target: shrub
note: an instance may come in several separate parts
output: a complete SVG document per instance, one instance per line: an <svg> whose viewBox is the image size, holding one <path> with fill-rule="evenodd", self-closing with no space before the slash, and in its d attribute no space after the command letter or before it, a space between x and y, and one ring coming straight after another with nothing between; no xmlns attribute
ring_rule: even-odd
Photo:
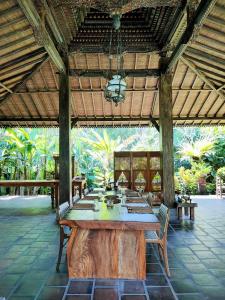
<svg viewBox="0 0 225 300"><path fill-rule="evenodd" d="M207 183L206 185L206 189L207 193L211 194L215 194L216 187L215 183Z"/></svg>
<svg viewBox="0 0 225 300"><path fill-rule="evenodd" d="M225 180L225 167L222 167L218 169L217 172L217 176L218 176L223 180Z"/></svg>

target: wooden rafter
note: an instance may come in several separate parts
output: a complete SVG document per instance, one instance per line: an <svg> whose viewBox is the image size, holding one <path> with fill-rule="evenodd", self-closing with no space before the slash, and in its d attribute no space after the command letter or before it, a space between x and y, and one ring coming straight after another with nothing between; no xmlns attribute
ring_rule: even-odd
<svg viewBox="0 0 225 300"><path fill-rule="evenodd" d="M97 117L93 116L91 117L72 117L71 119L72 121L81 122L108 122L132 122L147 121L151 122L150 117L151 116L134 117L130 118L130 117L113 116L101 117ZM5 122L3 121L12 122L33 122L31 121L38 122L58 122L58 117L50 117L52 116L46 117L10 117L0 116L0 122ZM216 120L224 120L225 114L221 116L205 116L185 117L181 117L177 116L173 117L173 121L185 121ZM158 118L152 118L155 122L158 121Z"/></svg>
<svg viewBox="0 0 225 300"><path fill-rule="evenodd" d="M49 8L48 4L46 0L41 0L43 6L45 11L47 20L52 32L53 33L56 40L58 44L62 45L64 48L66 44L66 42L62 33L58 25L55 20L50 7Z"/></svg>
<svg viewBox="0 0 225 300"><path fill-rule="evenodd" d="M51 94L57 93L60 91L57 89L37 89L39 90L18 91L13 94L37 94L35 93ZM88 89L71 89L71 92L76 93L95 93L104 92L104 87L100 88ZM188 92L186 91L195 92L208 92L213 90L210 88L205 89L187 88L173 88L173 92ZM158 92L157 88L134 88L136 89L131 88L127 88L126 91L129 92ZM222 87L218 89L218 90L222 89Z"/></svg>
<svg viewBox="0 0 225 300"><path fill-rule="evenodd" d="M27 74L27 75L24 76L19 83L14 86L12 90L13 93L10 93L6 94L6 96L1 97L0 100L0 105L1 105L6 102L9 98L11 96L21 88L26 82L28 80L37 72L39 71L42 66L49 58L47 54L43 57L43 60L39 63L34 66Z"/></svg>
<svg viewBox="0 0 225 300"><path fill-rule="evenodd" d="M70 76L89 77L103 77L107 78L111 75L109 69L100 70L98 69L70 69ZM160 75L160 71L157 69L123 69L123 73L125 76L126 77L146 77L150 76L157 77ZM117 70L112 70L112 72L116 74Z"/></svg>
<svg viewBox="0 0 225 300"><path fill-rule="evenodd" d="M201 1L195 14L195 15L188 25L181 38L171 55L170 54L169 60L166 66L163 71L163 72L167 72L177 63L178 59L182 56L186 49L196 30L199 30L207 16L208 16L211 10L214 6L216 2L216 0L201 0Z"/></svg>
<svg viewBox="0 0 225 300"><path fill-rule="evenodd" d="M13 91L4 84L0 82L0 86L4 88L3 89L9 92L9 93L13 93Z"/></svg>
<svg viewBox="0 0 225 300"><path fill-rule="evenodd" d="M200 79L204 82L214 91L224 100L225 100L225 95L222 91L217 89L213 83L202 73L204 72L199 71L193 63L186 59L187 58L182 57L181 60L181 61L189 67Z"/></svg>
<svg viewBox="0 0 225 300"><path fill-rule="evenodd" d="M21 8L26 16L32 27L37 33L41 37L42 43L47 52L54 63L59 70L61 72L65 72L65 66L61 57L49 34L44 26L43 26L41 18L38 13L34 4L32 0L17 0Z"/></svg>

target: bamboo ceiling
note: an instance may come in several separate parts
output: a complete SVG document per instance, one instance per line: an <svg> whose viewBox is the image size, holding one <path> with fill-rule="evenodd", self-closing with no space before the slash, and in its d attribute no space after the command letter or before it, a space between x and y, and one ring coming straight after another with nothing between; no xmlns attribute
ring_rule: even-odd
<svg viewBox="0 0 225 300"><path fill-rule="evenodd" d="M107 53L107 41L111 25L111 19L108 14L117 1L102 1L107 7L100 6L101 1L86 0L68 1L41 0L34 3L37 10L41 17L41 28L45 28L59 52L63 42L67 44L70 55L69 62L71 73L72 109L72 126L151 126L151 120L158 122L159 116L158 85L160 64L160 56L166 52L168 56L173 52L186 28L187 16L184 10L184 1L167 0L155 1L123 1L124 5L120 8L123 13L121 25L122 36L125 42L124 51L124 68L130 75L126 79L127 89L125 102L116 106L104 100L104 89L107 79L100 75L110 68ZM19 5L24 0L1 0L0 5L0 126L20 126L31 127L58 126L58 106L59 72L44 47L45 37L32 26ZM172 69L173 77L172 87L173 91L173 114L174 126L225 125L225 1L217 0L212 6L202 24L196 27L192 36L183 54ZM62 37L61 45L57 40L57 34L52 26L53 22L57 26ZM194 15L199 1L191 1ZM91 75L90 70L99 71L95 76ZM182 11L184 12L178 23L176 23ZM174 26L176 30L172 36Z"/></svg>

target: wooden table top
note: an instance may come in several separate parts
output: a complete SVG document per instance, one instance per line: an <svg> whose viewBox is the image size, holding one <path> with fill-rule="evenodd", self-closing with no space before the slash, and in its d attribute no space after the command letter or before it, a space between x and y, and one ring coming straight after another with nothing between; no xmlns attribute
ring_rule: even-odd
<svg viewBox="0 0 225 300"><path fill-rule="evenodd" d="M47 180L48 179L44 180L0 180L0 185L3 186L14 186L21 185L19 186L26 185L46 185L55 184L59 184L59 179L51 179ZM73 184L85 182L87 180L81 180L73 179L72 182Z"/></svg>
<svg viewBox="0 0 225 300"><path fill-rule="evenodd" d="M73 227L73 226L77 226L81 228L90 229L111 229L134 230L160 230L160 224L158 219L154 213L145 213L147 214L139 213L128 213L127 207L120 204L114 204L113 208L107 208L106 203L102 202L98 202L99 211L87 210L70 210L59 223ZM135 206L144 206L136 202ZM82 203L82 200L79 202Z"/></svg>
<svg viewBox="0 0 225 300"><path fill-rule="evenodd" d="M0 185L3 186L17 186L28 185L33 186L38 185L36 186L43 185L48 185L55 184L59 183L59 180L55 179L51 179L53 180L0 180Z"/></svg>
<svg viewBox="0 0 225 300"><path fill-rule="evenodd" d="M82 183L87 181L85 180L87 179L82 179L72 178L72 182Z"/></svg>
<svg viewBox="0 0 225 300"><path fill-rule="evenodd" d="M192 203L194 202L188 203L184 202L186 203L179 203L178 202L177 207L196 207L199 205L196 203Z"/></svg>

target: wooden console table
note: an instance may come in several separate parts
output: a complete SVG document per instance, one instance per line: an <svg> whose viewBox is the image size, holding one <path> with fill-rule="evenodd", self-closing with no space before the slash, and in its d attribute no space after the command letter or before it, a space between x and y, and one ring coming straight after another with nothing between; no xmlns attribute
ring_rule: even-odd
<svg viewBox="0 0 225 300"><path fill-rule="evenodd" d="M178 203L177 206L177 213L178 219L181 219L182 217L182 210L184 207L184 211L186 215L190 214L190 219L193 220L194 220L195 216L194 211L195 207L199 206L198 205L197 203Z"/></svg>
<svg viewBox="0 0 225 300"><path fill-rule="evenodd" d="M51 204L52 208L55 208L55 204L58 203L59 203L59 180L53 180L55 179L51 180L0 180L0 186L7 187L31 187L38 186L38 187L42 186L47 187L51 187L52 190L51 195Z"/></svg>
<svg viewBox="0 0 225 300"><path fill-rule="evenodd" d="M75 193L74 191L74 188L76 187L78 188L80 199L82 196L82 192L86 187L86 179L79 179L73 178L72 183L72 193L73 197Z"/></svg>
<svg viewBox="0 0 225 300"><path fill-rule="evenodd" d="M146 247L144 234L144 230L160 230L160 223L157 217L152 213L142 214L134 213L128 213L127 208L115 203L114 208L108 208L104 202L99 202L100 207L99 211L87 210L70 210L59 223L62 225L66 225L73 229L67 247L67 257L69 276L71 278L118 278L137 279L144 280L146 277Z"/></svg>

